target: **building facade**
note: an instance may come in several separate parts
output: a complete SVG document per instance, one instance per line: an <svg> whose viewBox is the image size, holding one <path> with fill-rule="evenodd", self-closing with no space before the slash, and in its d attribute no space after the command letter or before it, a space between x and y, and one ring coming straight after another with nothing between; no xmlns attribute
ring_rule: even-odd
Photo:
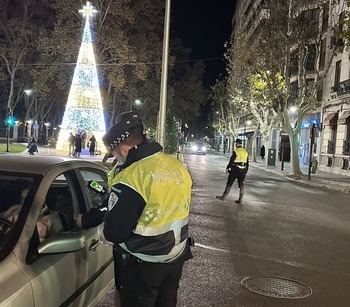
<svg viewBox="0 0 350 307"><path fill-rule="evenodd" d="M348 9L344 0L294 0L294 14L307 13L308 18L315 19L320 35L320 41L318 55L314 60L316 66L312 62L308 70L307 80L311 83L318 79L317 97L318 105L302 119L301 130L299 137L299 156L301 164L309 164L310 158L318 161L320 170L350 175L350 53L344 42L335 35L334 28L339 27L339 21L342 15ZM265 0L238 0L233 23L232 39L234 40L236 31L244 29L247 35L251 35L259 25L262 18L268 18L269 14L265 8ZM284 132L275 127L271 132L271 138L269 146L277 150L277 157L281 158L285 145L289 146ZM298 88L297 66L294 72L292 66L290 76L290 87ZM316 127L315 131L315 142L310 152L311 141L310 137L312 127ZM249 137L260 137L257 133L249 133ZM259 140L252 140L258 147ZM313 67L317 67L317 77ZM293 48L290 55L293 56Z"/></svg>

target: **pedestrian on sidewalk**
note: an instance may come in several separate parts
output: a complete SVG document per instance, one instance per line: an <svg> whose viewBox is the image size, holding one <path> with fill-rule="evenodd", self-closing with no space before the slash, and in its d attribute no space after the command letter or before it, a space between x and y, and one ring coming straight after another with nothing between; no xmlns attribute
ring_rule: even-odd
<svg viewBox="0 0 350 307"><path fill-rule="evenodd" d="M262 145L260 151L260 155L262 159L263 160L264 160L265 154L265 147L266 146Z"/></svg>
<svg viewBox="0 0 350 307"><path fill-rule="evenodd" d="M229 175L224 192L221 196L216 196L217 199L224 201L227 197L231 189L233 184L236 179L238 180L239 194L239 198L234 202L241 204L243 200L245 179L249 168L249 155L247 151L242 147L242 140L237 138L235 142L236 146L233 152L229 162L226 168L226 173L230 174Z"/></svg>
<svg viewBox="0 0 350 307"><path fill-rule="evenodd" d="M80 135L81 134L76 134L75 139L75 152L74 156L76 157L80 157L82 149L82 139Z"/></svg>
<svg viewBox="0 0 350 307"><path fill-rule="evenodd" d="M68 139L69 145L69 156L74 156L75 150L75 137L71 131Z"/></svg>
<svg viewBox="0 0 350 307"><path fill-rule="evenodd" d="M94 135L92 134L91 138L89 140L89 149L90 155L94 155L95 153L96 143L96 139Z"/></svg>
<svg viewBox="0 0 350 307"><path fill-rule="evenodd" d="M32 137L32 138L29 143L27 147L28 149L28 151L30 155L34 155L34 152L38 152L37 142L36 141L35 137Z"/></svg>

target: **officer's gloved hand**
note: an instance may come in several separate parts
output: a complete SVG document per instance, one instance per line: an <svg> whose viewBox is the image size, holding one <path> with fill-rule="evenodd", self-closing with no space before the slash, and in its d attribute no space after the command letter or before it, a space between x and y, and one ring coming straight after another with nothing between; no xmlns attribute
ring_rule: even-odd
<svg viewBox="0 0 350 307"><path fill-rule="evenodd" d="M89 210L89 212L82 214L81 219L81 226L85 229L86 229L97 226L103 222L105 212L101 211L97 208L93 208Z"/></svg>

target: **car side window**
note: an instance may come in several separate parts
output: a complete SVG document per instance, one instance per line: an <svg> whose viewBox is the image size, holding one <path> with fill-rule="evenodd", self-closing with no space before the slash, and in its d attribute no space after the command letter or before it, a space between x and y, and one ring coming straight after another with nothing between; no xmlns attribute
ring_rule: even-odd
<svg viewBox="0 0 350 307"><path fill-rule="evenodd" d="M88 196L88 206L87 211L93 207L100 208L104 207L109 194L108 189L107 175L104 171L100 170L92 169L82 169L80 170L84 183L84 187L85 191Z"/></svg>
<svg viewBox="0 0 350 307"><path fill-rule="evenodd" d="M43 208L47 209L46 213L42 216L40 214L37 227L41 243L44 237L45 239L58 232L72 230L76 225L75 220L79 211L77 190L76 192L74 182L69 173L64 173L55 178L55 180L51 183L46 196L46 201ZM44 225L39 224L42 220ZM44 229L40 229L41 225Z"/></svg>

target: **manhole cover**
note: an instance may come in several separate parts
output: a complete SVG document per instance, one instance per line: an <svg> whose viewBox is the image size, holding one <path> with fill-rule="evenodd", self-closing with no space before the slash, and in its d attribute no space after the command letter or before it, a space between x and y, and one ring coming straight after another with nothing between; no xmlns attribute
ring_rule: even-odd
<svg viewBox="0 0 350 307"><path fill-rule="evenodd" d="M245 277L241 282L242 286L247 289L255 293L262 295L276 298L297 299L308 297L312 294L312 289L306 285L298 281L281 277Z"/></svg>

